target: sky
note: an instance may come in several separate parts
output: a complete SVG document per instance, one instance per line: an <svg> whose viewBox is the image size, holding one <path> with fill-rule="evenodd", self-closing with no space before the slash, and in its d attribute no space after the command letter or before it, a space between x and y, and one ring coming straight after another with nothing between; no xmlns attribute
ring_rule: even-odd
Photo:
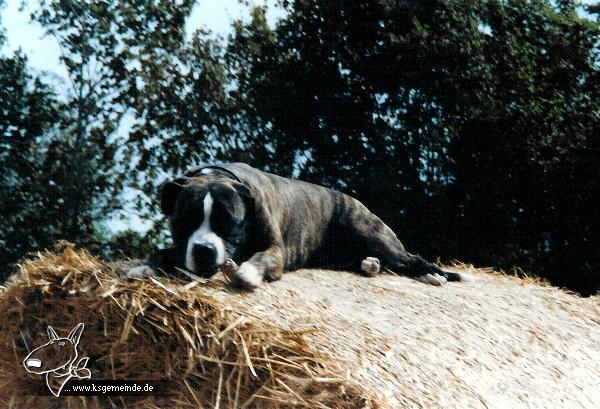
<svg viewBox="0 0 600 409"><path fill-rule="evenodd" d="M5 0L6 4L3 10L0 10L0 21L6 32L8 42L7 47L12 53L20 47L28 57L30 66L36 69L50 72L56 75L58 80L67 78L65 67L59 61L60 51L56 41L51 37L44 37L44 32L38 24L30 23L29 17L31 8L35 5L35 0L29 0L30 5L20 12L21 0ZM238 0L200 0L193 10L186 23L186 32L189 39L197 28L204 26L210 29L217 34L228 34L231 29L230 20L249 17L249 8L241 5ZM265 4L269 6L268 21L272 24L283 15L282 10L273 7L275 0L256 0L254 4L261 5Z"/></svg>

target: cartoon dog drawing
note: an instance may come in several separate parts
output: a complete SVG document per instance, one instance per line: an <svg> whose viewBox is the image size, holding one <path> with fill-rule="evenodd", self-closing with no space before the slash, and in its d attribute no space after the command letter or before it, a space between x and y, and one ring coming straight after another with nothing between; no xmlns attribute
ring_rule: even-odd
<svg viewBox="0 0 600 409"><path fill-rule="evenodd" d="M67 337L59 337L53 328L49 325L47 328L49 338L49 342L31 351L27 357L23 360L23 365L28 372L41 375L45 374L46 384L53 395L57 397L59 396L64 386L70 379L74 377L78 379L91 379L91 372L86 367L89 357L83 357L78 360L78 354L77 347L84 328L84 324L80 323L73 328Z"/></svg>

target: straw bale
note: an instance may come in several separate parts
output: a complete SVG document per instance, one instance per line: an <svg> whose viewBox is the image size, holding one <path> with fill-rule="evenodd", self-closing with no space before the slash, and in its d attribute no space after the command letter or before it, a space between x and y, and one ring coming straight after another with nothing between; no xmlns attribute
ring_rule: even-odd
<svg viewBox="0 0 600 409"><path fill-rule="evenodd" d="M167 377L182 395L161 398L113 399L114 407L288 407L509 408L598 408L600 401L600 296L584 298L534 280L515 278L459 264L447 268L471 274L473 281L431 287L404 277L383 275L370 278L350 273L307 269L284 275L281 281L266 284L250 293L233 291L223 276L197 282L183 282L164 278L127 280L119 277L127 266L108 266L82 252L66 247L63 252L42 254L39 259L26 262L0 295L0 406L25 407L30 404L56 402L50 398L24 397L20 395L21 379L31 379L18 367L26 352L20 340L20 331L28 341L38 342L48 322L64 334L78 322L87 322L80 349L91 352L90 363L94 379L148 379ZM107 399L64 397L60 407L106 407Z"/></svg>
<svg viewBox="0 0 600 409"><path fill-rule="evenodd" d="M349 380L338 365L326 359L307 343L304 330L284 329L272 325L269 321L248 316L232 308L226 300L215 298L205 290L210 286L165 279L127 280L119 275L120 271L67 244L57 251L39 254L37 259L26 261L0 292L0 407L16 408L99 408L114 407L181 408L286 407L379 408L387 406L374 393ZM88 365L94 379L165 380L168 386L167 395L144 397L113 397L33 396L28 386L41 376L26 373L21 363L27 352L25 344L38 346L46 342L46 328L49 323L63 336L80 321L86 324L78 349L91 358Z"/></svg>
<svg viewBox="0 0 600 409"><path fill-rule="evenodd" d="M468 282L450 283L442 287L428 286L405 277L384 275L371 278L344 272L304 270L285 275L282 280L262 287L255 292L233 299L220 286L209 289L217 298L229 300L234 307L260 319L268 319L280 328L303 328L318 327L319 331L308 333L306 338L327 356L350 369L353 380L380 393L393 408L600 408L600 296L584 298L531 278L523 279L465 265L457 264L445 268L465 274L471 278Z"/></svg>

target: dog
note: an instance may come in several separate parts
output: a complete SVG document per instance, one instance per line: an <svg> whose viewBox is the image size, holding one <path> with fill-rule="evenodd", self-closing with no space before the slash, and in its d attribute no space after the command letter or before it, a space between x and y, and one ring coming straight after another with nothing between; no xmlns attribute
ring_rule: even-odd
<svg viewBox="0 0 600 409"><path fill-rule="evenodd" d="M173 275L181 268L201 277L209 277L221 270L227 273L236 287L252 290L265 281L278 280L284 272L306 267L354 271L371 276L386 268L429 284L439 286L449 281L461 281L461 274L442 270L419 256L407 252L395 233L379 218L368 210L360 201L338 191L302 181L289 179L261 171L241 162L201 167L190 171L182 177L164 183L160 189L160 205L162 212L169 218L173 247L156 251L145 264L128 271L128 277L152 276L158 269Z"/></svg>

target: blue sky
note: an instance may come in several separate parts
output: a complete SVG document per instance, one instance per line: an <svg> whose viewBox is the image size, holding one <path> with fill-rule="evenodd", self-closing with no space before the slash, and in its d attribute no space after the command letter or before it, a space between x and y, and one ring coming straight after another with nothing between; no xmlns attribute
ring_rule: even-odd
<svg viewBox="0 0 600 409"><path fill-rule="evenodd" d="M43 31L39 25L30 23L29 18L30 13L27 8L23 11L19 11L21 0L6 0L6 4L3 10L0 10L0 19L6 31L8 42L7 48L11 51L21 48L29 58L30 65L36 69L48 71L56 74L61 78L66 78L66 72L63 65L59 61L60 52L56 41L50 37L44 37ZM237 0L201 0L195 7L190 17L186 23L186 30L189 37L197 28L204 26L219 34L227 34L230 30L230 20L241 18L249 18L248 7L241 6ZM282 16L282 11L273 7L269 7L268 19L272 23ZM259 5L266 4L270 6L274 6L275 0L254 1ZM35 4L35 0L29 0L29 10Z"/></svg>

